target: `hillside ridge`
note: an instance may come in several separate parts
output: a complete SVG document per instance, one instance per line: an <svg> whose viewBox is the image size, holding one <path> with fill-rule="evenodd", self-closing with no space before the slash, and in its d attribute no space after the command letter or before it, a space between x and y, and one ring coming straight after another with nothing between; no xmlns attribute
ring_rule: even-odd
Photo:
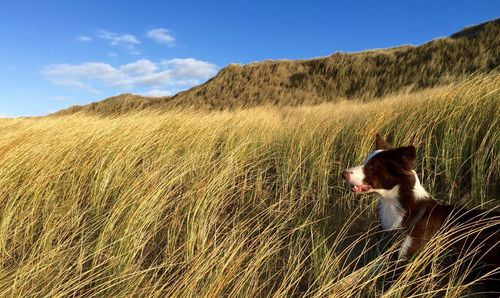
<svg viewBox="0 0 500 298"><path fill-rule="evenodd" d="M473 26L469 26L444 38L438 38L418 46L404 45L391 48L367 50L353 53L336 52L329 56L309 59L293 60L268 60L246 64L230 64L220 70L215 76L204 83L170 97L148 97L130 94L122 94L83 106L74 106L57 112L52 115L64 115L82 112L103 115L120 114L135 110L181 108L224 109L245 108L262 105L293 106L306 104L310 105L356 98L365 100L377 98L390 94L407 91L413 91L456 82L474 73L485 73L498 70L500 63L500 18Z"/></svg>

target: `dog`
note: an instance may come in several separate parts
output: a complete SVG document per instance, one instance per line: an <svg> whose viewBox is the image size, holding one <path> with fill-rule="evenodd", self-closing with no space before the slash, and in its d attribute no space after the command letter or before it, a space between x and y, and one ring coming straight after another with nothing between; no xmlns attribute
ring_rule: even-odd
<svg viewBox="0 0 500 298"><path fill-rule="evenodd" d="M485 276L484 288L491 293L496 292L496 297L500 297L500 213L476 209L467 209L460 206L441 204L432 198L422 185L415 171L416 148L412 146L400 147L396 148L383 139L378 133L375 138L375 150L369 154L362 165L345 169L342 174L343 179L352 186L351 191L357 194L374 192L380 195L377 211L382 231L400 231L404 237L398 252L398 262L408 262L439 232L446 228L450 228L454 226L463 226L467 230L461 231L461 236L451 235L457 239L451 239L449 247L451 258L451 262L455 262L468 251L473 252L474 266L467 276L468 280ZM471 231L469 236L466 231Z"/></svg>

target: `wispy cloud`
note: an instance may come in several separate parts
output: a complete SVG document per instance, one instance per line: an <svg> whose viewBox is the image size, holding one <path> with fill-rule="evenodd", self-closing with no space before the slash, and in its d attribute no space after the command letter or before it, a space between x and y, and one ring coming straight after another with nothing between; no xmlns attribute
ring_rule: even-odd
<svg viewBox="0 0 500 298"><path fill-rule="evenodd" d="M79 89L87 91L93 93L100 93L99 91L84 83L76 79L72 78L56 77L54 77L50 79L53 83L57 85L69 87L73 89Z"/></svg>
<svg viewBox="0 0 500 298"><path fill-rule="evenodd" d="M197 60L193 58L176 58L168 60L162 60L161 63L162 66L167 69L171 69L173 73L176 77L185 78L193 77L206 78L211 77L216 71L216 67L215 65L205 61Z"/></svg>
<svg viewBox="0 0 500 298"><path fill-rule="evenodd" d="M146 36L158 43L163 44L170 46L174 46L175 38L171 35L169 30L164 28L157 28L147 32Z"/></svg>
<svg viewBox="0 0 500 298"><path fill-rule="evenodd" d="M120 46L126 50L131 54L136 55L140 54L140 52L136 46L142 43L134 35L130 34L120 34L100 29L97 34L98 38L108 41L109 45L116 46Z"/></svg>
<svg viewBox="0 0 500 298"><path fill-rule="evenodd" d="M214 64L192 58L176 59L163 60L159 62L154 62L147 59L140 59L134 62L115 67L107 63L91 62L73 65L69 64L61 64L51 65L47 67L42 71L42 75L55 84L67 86L73 88L86 90L90 92L97 91L94 86L101 84L107 87L119 90L130 90L136 88L149 88L154 93L159 94L158 90L161 90L165 95L169 88L180 89L187 88L200 83L214 75L217 71L218 67Z"/></svg>
<svg viewBox="0 0 500 298"><path fill-rule="evenodd" d="M76 39L77 41L87 43L85 42L90 42L94 39L92 37L83 35L80 35L76 37Z"/></svg>
<svg viewBox="0 0 500 298"><path fill-rule="evenodd" d="M120 34L100 29L99 31L98 29L98 37L103 39L108 40L110 45L129 44L138 44L142 43L133 35L129 34Z"/></svg>
<svg viewBox="0 0 500 298"><path fill-rule="evenodd" d="M146 92L142 93L142 95L153 97L171 96L173 93L172 91L168 90L153 89Z"/></svg>

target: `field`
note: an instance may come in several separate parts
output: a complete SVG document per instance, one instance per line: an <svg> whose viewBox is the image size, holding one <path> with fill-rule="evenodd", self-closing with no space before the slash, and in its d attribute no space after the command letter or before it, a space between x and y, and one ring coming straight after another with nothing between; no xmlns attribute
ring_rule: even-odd
<svg viewBox="0 0 500 298"><path fill-rule="evenodd" d="M371 102L353 101L296 107L258 107L246 110L222 111L173 110L164 112L142 111L111 117L101 117L78 113L69 116L0 120L0 296L5 297L104 297L294 297L370 297L381 293L386 255L376 253L378 245L373 246L376 195L353 196L340 178L341 169L361 162L372 149L375 133L380 133L397 145L416 145L418 155L416 169L424 186L438 201L460 203L470 207L494 208L499 205L500 151L500 74L474 76L461 83L412 93L395 95ZM411 296L434 297L438 290L450 298L465 294L471 284L463 283L457 268L446 268L447 272L455 272L447 284L435 282L441 278L435 254L447 245L446 235L440 235L412 264L384 295L388 297Z"/></svg>

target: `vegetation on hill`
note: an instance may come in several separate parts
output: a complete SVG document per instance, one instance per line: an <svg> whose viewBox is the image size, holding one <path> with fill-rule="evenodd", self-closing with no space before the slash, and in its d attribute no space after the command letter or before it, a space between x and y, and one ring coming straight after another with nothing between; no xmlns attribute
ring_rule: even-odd
<svg viewBox="0 0 500 298"><path fill-rule="evenodd" d="M366 51L357 53L336 53L331 56L307 60L287 61L267 61L245 65L230 65L224 68L213 78L204 84L179 93L172 97L149 99L140 96L124 95L82 107L74 107L56 113L56 115L64 115L81 111L106 115L147 108L164 109L175 107L187 107L217 109L245 108L262 105L293 106L305 104L309 105L355 98L368 100L396 93L412 91L455 82L473 73L487 73L498 68L500 64L500 18L480 25L469 27L446 38L440 38L419 46L405 46L387 49Z"/></svg>
<svg viewBox="0 0 500 298"><path fill-rule="evenodd" d="M95 102L84 106L74 106L61 111L55 113L55 115L66 115L76 113L82 111L93 114L110 115L122 114L128 112L138 110L142 110L151 106L159 98L154 98L126 93L128 94L120 94L120 95L111 97L99 102Z"/></svg>
<svg viewBox="0 0 500 298"><path fill-rule="evenodd" d="M385 275L385 254L369 260L370 233L353 235L352 231L364 232L374 220L375 195L353 196L340 178L341 170L348 165L359 164L372 148L374 134L379 132L397 145L413 144L418 148L417 171L424 186L438 199L445 202L461 202L470 207L486 204L490 207L498 205L500 170L500 74L472 78L464 83L387 98L376 102L347 101L304 107L276 107L229 111L176 110L163 112L145 111L114 117L101 117L83 114L32 119L0 119L0 297L314 297L372 297L378 295ZM417 257L388 291L386 297L435 297L440 294L450 297L462 297L472 285L462 281L463 270L456 266L444 268L437 265L436 253L446 248L448 239L439 236ZM282 64L269 62L260 65L278 72ZM362 62L376 52L359 54ZM333 71L325 63L321 68L324 72ZM341 55L341 59L359 59Z"/></svg>

